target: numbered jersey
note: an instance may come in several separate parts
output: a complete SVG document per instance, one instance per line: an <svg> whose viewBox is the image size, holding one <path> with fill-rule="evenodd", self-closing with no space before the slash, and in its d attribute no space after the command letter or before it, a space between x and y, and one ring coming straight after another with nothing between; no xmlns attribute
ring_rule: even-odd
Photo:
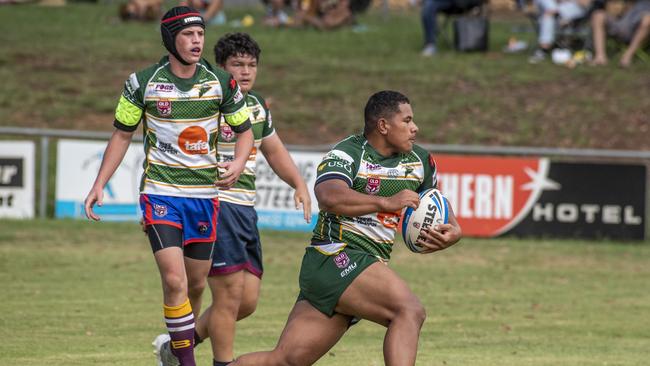
<svg viewBox="0 0 650 366"><path fill-rule="evenodd" d="M353 135L339 143L326 155L318 167L316 185L330 179L339 179L344 181L354 190L364 194L382 196L391 196L405 189L418 192L437 186L436 168L433 157L416 144L410 153L399 154L389 157L384 157L374 150L363 135ZM329 245L322 247L334 253L343 245L362 250L386 260L390 258L400 212L377 212L356 217L351 217L333 214L321 210L313 234L312 245Z"/></svg>
<svg viewBox="0 0 650 366"><path fill-rule="evenodd" d="M132 132L143 122L145 156L144 171L140 188L141 193L198 198L212 198L217 196L218 192L214 184L218 177L217 162L217 138L220 114L224 116L226 122L235 132L242 132L251 127L243 95L234 79L223 70L214 68L202 59L198 64L194 77L187 79L180 79L171 72L168 58L164 57L156 64L144 70L131 74L126 83L115 113L115 128Z"/></svg>
<svg viewBox="0 0 650 366"><path fill-rule="evenodd" d="M254 136L254 145L244 170L233 187L227 190L223 190L219 192L219 200L232 203L249 206L254 206L255 202L256 192L255 182L256 176L256 160L257 152L263 140L275 133L272 121L271 113L262 97L251 90L245 97ZM233 161L236 136L234 131L222 117L218 137L218 162L224 162Z"/></svg>

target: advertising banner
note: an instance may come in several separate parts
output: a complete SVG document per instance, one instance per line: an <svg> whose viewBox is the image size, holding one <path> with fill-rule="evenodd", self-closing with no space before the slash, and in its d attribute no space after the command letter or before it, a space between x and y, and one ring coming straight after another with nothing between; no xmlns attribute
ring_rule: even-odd
<svg viewBox="0 0 650 366"><path fill-rule="evenodd" d="M310 231L315 224L318 214L318 206L313 190L315 182L317 165L322 159L325 153L299 152L290 152L291 155L308 187L312 201L312 216L311 225L305 222L302 209L296 211L293 197L295 191L275 174L261 153L257 155L257 174L256 183L257 193L255 206L258 213L258 228L263 229L298 231Z"/></svg>
<svg viewBox="0 0 650 366"><path fill-rule="evenodd" d="M55 217L85 218L84 201L97 175L107 143L96 141L68 140L59 140L57 148L56 199L55 204ZM129 148L122 162L104 189L104 199L103 206L95 206L94 211L104 220L138 220L141 216L138 202L139 198L139 184L143 169L144 152L142 143L132 143Z"/></svg>
<svg viewBox="0 0 650 366"><path fill-rule="evenodd" d="M646 168L641 165L552 162L544 158L517 158L473 156L436 155L441 191L448 197L465 236L492 237L507 234L523 236L563 237L644 239Z"/></svg>
<svg viewBox="0 0 650 366"><path fill-rule="evenodd" d="M34 218L34 159L35 147L33 141L0 141L0 218Z"/></svg>

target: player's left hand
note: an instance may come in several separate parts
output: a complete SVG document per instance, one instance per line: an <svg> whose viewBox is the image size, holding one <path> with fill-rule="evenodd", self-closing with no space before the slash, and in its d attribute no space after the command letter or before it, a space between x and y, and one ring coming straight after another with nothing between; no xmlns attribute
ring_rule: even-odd
<svg viewBox="0 0 650 366"><path fill-rule="evenodd" d="M421 238L416 243L422 246L428 248L420 253L426 254L445 249L458 242L461 237L461 231L459 225L445 224L438 224L431 227L429 227L421 231Z"/></svg>
<svg viewBox="0 0 650 366"><path fill-rule="evenodd" d="M220 163L219 162L218 167L224 172L220 174L219 180L215 181L215 186L221 189L226 190L232 187L236 183L244 169L246 160L242 163L239 163L236 161Z"/></svg>
<svg viewBox="0 0 650 366"><path fill-rule="evenodd" d="M305 185L305 187L300 187L296 189L294 196L294 201L296 209L300 209L301 204L304 214L304 218L307 223L311 223L311 198L307 189Z"/></svg>

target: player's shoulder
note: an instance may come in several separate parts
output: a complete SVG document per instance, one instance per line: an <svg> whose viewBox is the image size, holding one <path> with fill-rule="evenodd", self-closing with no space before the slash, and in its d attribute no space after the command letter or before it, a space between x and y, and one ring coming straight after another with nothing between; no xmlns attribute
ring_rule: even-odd
<svg viewBox="0 0 650 366"><path fill-rule="evenodd" d="M210 62L203 58L201 58L197 65L202 68L205 72L211 75L218 80L220 83L225 85L229 83L232 78L231 74L224 70L218 67L213 66Z"/></svg>
<svg viewBox="0 0 650 366"><path fill-rule="evenodd" d="M418 160L422 162L423 166L428 166L435 170L436 164L435 159L433 154L426 149L418 145L414 145L413 148L412 153Z"/></svg>
<svg viewBox="0 0 650 366"><path fill-rule="evenodd" d="M256 91L252 90L250 90L247 94L247 101L249 101L249 105L254 104L258 104L262 106L266 109L268 109L268 107L266 101L260 93Z"/></svg>
<svg viewBox="0 0 650 366"><path fill-rule="evenodd" d="M364 144L366 143L366 139L361 135L351 135L335 144L328 154L328 156L335 156L339 158L350 162L354 162L359 160L361 156Z"/></svg>

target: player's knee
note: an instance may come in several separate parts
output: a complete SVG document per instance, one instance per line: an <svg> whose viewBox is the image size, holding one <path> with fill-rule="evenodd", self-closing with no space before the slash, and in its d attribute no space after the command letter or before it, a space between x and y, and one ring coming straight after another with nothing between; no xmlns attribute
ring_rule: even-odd
<svg viewBox="0 0 650 366"><path fill-rule="evenodd" d="M408 321L419 326L423 324L426 318L426 310L417 298L413 297L407 301L402 302L397 314L397 317Z"/></svg>
<svg viewBox="0 0 650 366"><path fill-rule="evenodd" d="M185 277L181 275L173 273L168 273L163 276L162 285L163 283L163 289L166 294L184 294L187 290L187 286Z"/></svg>
<svg viewBox="0 0 650 366"><path fill-rule="evenodd" d="M206 283L205 279L197 279L199 280L194 280L189 283L188 284L188 294L190 297L194 297L201 296L205 288L206 284Z"/></svg>
<svg viewBox="0 0 650 366"><path fill-rule="evenodd" d="M257 302L256 300L250 301L252 300L248 300L246 301L242 301L239 308L238 319L239 320L243 319L251 315L255 312L257 306Z"/></svg>

